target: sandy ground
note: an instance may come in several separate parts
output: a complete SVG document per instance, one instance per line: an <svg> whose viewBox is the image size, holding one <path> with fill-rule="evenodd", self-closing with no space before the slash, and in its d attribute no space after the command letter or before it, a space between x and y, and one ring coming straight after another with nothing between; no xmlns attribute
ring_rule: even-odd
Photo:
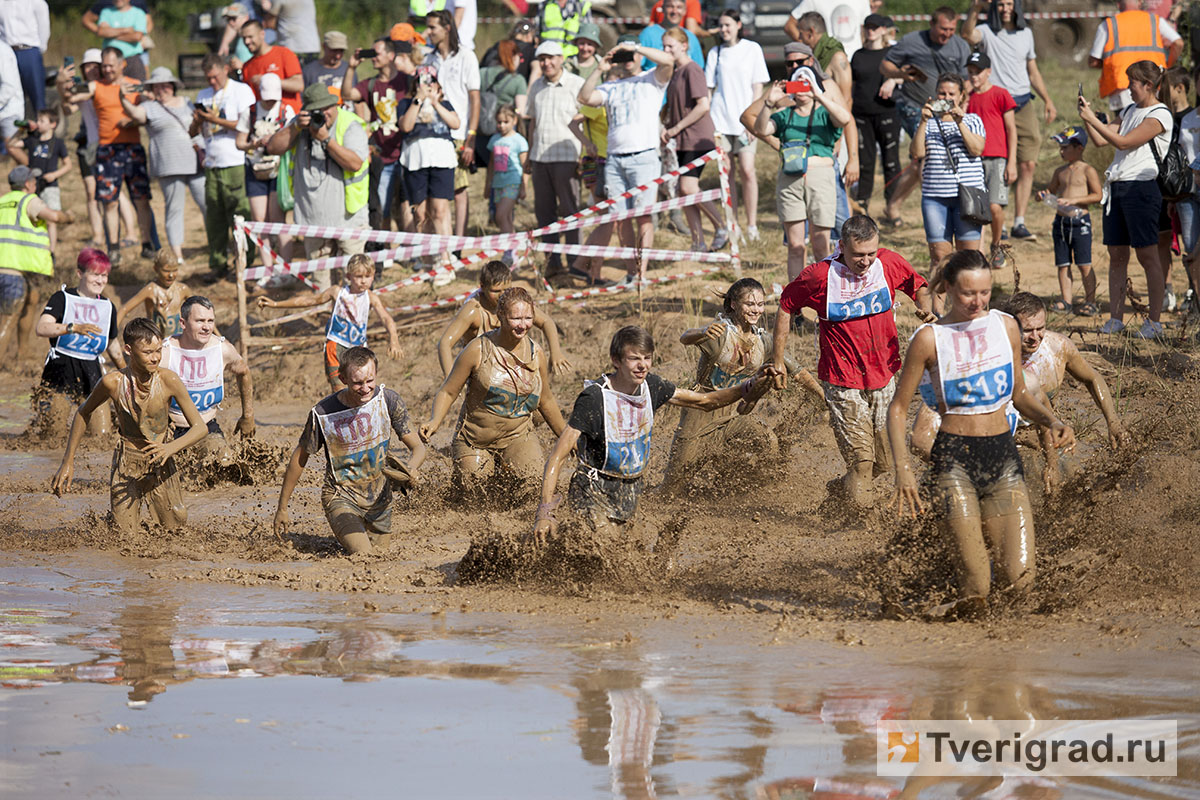
<svg viewBox="0 0 1200 800"><path fill-rule="evenodd" d="M929 624L921 615L948 590L945 556L929 523L898 522L883 506L891 490L887 475L875 484L881 508L865 518L847 518L826 498L825 484L843 468L821 410L795 388L766 398L755 413L779 435L783 453L775 459L726 452L726 464L698 469L689 495L671 499L652 491L643 499L635 541L621 548L602 578L536 571L517 580L466 584L458 568L473 539L520 535L533 525L533 507L466 508L448 495L450 424L437 434L419 489L395 504L392 549L384 555L349 557L340 554L319 509L321 458L314 457L292 502L293 530L281 544L269 532L285 455L298 437L307 411L325 392L319 340L286 349L253 349L258 437L242 450L241 466L219 473L197 468L189 475L191 524L171 536L147 529L123 538L105 526L110 437L88 438L79 454L74 492L61 500L47 491L63 445L62 432L37 440L22 432L45 345L39 341L6 367L3 415L0 544L9 559L41 561L82 548L134 559L130 568L164 579L365 593L384 610L465 609L559 615L583 621L612 613L702 620L714 630L752 627L774 642L802 637L896 648L937 642L1036 641L1047 647L1111 639L1114 646L1190 652L1200 642L1195 591L1200 533L1200 425L1194 345L1138 342L1096 333L1100 320L1052 314L1050 328L1067 331L1112 388L1134 443L1118 453L1108 450L1102 418L1083 388L1068 380L1055 402L1081 440L1063 490L1053 498L1041 494L1041 456L1025 448L1029 484L1035 496L1040 579L1028 598L998 598L988 619L974 624ZM717 312L715 295L732 277L722 275L553 307L574 372L552 381L561 406L569 408L583 381L605 369L608 337L619 327L636 321L652 331L658 344L656 372L686 386L695 367L677 335ZM449 310L398 318L405 358L381 363L381 380L406 399L416 426L426 418L439 383L435 341ZM1048 232L1049 209L1033 206L1029 228L1042 233L1037 243L1014 243L1012 253L1022 287L1052 298L1057 290ZM770 286L785 279L780 229L769 212L760 222L765 242L745 249L744 272ZM905 227L883 239L924 271L928 265L916 197L904 210ZM181 276L196 290L205 267L201 218L189 207L188 264ZM668 409L657 417L649 485L660 481L678 411ZM222 283L201 289L217 303L219 326L237 339L234 286ZM428 284L396 292L389 306L461 292L478 276L472 269L435 294ZM111 283L127 299L151 276L130 250ZM88 227L78 223L60 236L59 262L71 265ZM63 202L83 217L81 181L74 172L64 180ZM810 333L792 338L792 351L811 368L816 362ZM898 317L903 338L917 326L910 303L901 300ZM239 402L231 396L218 419L231 433ZM1101 299L1105 298L1107 260L1096 246ZM997 272L997 294L1013 290L1014 272ZM684 236L662 234L655 246L687 247ZM291 323L280 332L316 332L311 320ZM529 204L518 215L519 229L533 222ZM774 184L763 183L763 209L770 207ZM899 619L884 619L883 607L897 602ZM547 451L553 438L543 425L538 433ZM386 282L407 273L398 265L383 277ZM652 264L660 274L687 267Z"/></svg>

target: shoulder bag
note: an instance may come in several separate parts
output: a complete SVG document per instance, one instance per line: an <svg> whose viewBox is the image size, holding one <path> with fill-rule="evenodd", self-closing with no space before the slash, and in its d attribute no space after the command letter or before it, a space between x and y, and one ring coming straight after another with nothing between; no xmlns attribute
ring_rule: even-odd
<svg viewBox="0 0 1200 800"><path fill-rule="evenodd" d="M1191 197L1193 184L1193 174L1184 156L1183 149L1177 146L1179 131L1179 126L1174 124L1169 146L1165 155L1160 157L1153 136L1148 142L1157 167L1157 182L1165 202L1175 202Z"/></svg>
<svg viewBox="0 0 1200 800"><path fill-rule="evenodd" d="M807 165L810 152L811 133L816 110L815 102L811 110L803 139L796 141L781 143L780 151L782 160L782 171L788 175L804 175L807 171ZM790 122L795 116L795 107L790 109Z"/></svg>
<svg viewBox="0 0 1200 800"><path fill-rule="evenodd" d="M983 189L966 185L959 179L957 196L960 218L976 224L983 225L990 224L992 220L989 194ZM957 179L957 165L939 118L930 120L937 126L951 169Z"/></svg>

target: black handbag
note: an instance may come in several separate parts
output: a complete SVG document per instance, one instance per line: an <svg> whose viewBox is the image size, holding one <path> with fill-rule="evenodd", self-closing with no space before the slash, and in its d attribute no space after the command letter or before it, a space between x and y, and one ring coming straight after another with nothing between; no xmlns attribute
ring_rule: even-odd
<svg viewBox="0 0 1200 800"><path fill-rule="evenodd" d="M1193 174L1184 156L1183 149L1177 146L1177 135L1173 132L1171 143L1164 158L1159 156L1153 137L1149 142L1157 167L1157 180L1164 202L1175 202L1191 197L1193 185Z"/></svg>
<svg viewBox="0 0 1200 800"><path fill-rule="evenodd" d="M966 185L959 180L958 185L958 195L959 217L968 221L981 225L991 224L992 218L990 207L990 197L984 189ZM952 170L957 178L957 164L939 119L930 120L936 124Z"/></svg>

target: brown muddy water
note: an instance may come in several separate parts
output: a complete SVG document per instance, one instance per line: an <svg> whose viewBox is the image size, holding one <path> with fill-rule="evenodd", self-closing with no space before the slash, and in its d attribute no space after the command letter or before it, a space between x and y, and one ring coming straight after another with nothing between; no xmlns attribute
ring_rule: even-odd
<svg viewBox="0 0 1200 800"><path fill-rule="evenodd" d="M1169 779L1040 779L967 795L956 782L925 788L920 797L1170 798L1200 797L1200 707L1195 655L1104 651L1078 643L1068 648L976 644L934 648L854 647L855 642L771 641L752 627L713 625L713 620L612 614L580 624L579 620L443 609L399 613L375 610L384 598L159 580L120 558L83 553L67 557L7 556L0 570L0 759L0 793L7 797L329 797L352 791L404 797L757 797L888 798L904 796L900 782L875 777L874 724L878 718L938 718L976 712L999 718L1167 717L1180 720L1180 777Z"/></svg>

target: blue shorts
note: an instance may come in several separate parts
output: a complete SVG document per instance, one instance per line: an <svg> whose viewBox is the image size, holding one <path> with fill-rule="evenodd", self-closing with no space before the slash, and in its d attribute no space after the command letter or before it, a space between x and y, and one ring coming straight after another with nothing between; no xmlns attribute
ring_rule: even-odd
<svg viewBox="0 0 1200 800"><path fill-rule="evenodd" d="M1092 225L1089 213L1075 219L1056 213L1052 223L1052 235L1055 257L1055 266L1066 267L1074 263L1078 265L1090 265L1092 261Z"/></svg>
<svg viewBox="0 0 1200 800"><path fill-rule="evenodd" d="M1184 254L1190 254L1194 252L1200 237L1200 201L1194 194L1190 197L1177 202L1175 206L1180 225L1180 235Z"/></svg>
<svg viewBox="0 0 1200 800"><path fill-rule="evenodd" d="M1164 203L1156 179L1138 181L1117 181L1109 184L1110 198L1108 207L1103 217L1103 244L1109 246L1142 248L1156 245L1159 237L1161 209Z"/></svg>
<svg viewBox="0 0 1200 800"><path fill-rule="evenodd" d="M0 273L0 315L8 316L18 313L23 309L25 298L27 294L27 284L24 276L5 273Z"/></svg>
<svg viewBox="0 0 1200 800"><path fill-rule="evenodd" d="M247 164L245 168L245 192L247 197L265 197L276 191L277 184L275 178L264 180L260 180L255 178L253 169Z"/></svg>
<svg viewBox="0 0 1200 800"><path fill-rule="evenodd" d="M452 200L454 195L455 168L430 168L414 170L403 170L403 179L405 191L409 203L414 206L424 202L428 198L447 200Z"/></svg>
<svg viewBox="0 0 1200 800"><path fill-rule="evenodd" d="M933 197L923 196L921 203L926 238L929 243L936 243L956 241L975 241L981 239L981 226L963 219L959 215L958 197Z"/></svg>
<svg viewBox="0 0 1200 800"><path fill-rule="evenodd" d="M493 204L497 204L502 200L506 199L515 201L518 200L521 188L519 184L508 186L501 186L499 187L493 186L491 192L491 199Z"/></svg>
<svg viewBox="0 0 1200 800"><path fill-rule="evenodd" d="M657 148L626 154L608 154L604 168L604 186L609 199L616 198L633 188L649 183L660 175L662 169ZM653 203L657 193L657 187L652 187L631 197L619 201L613 205L612 210L616 211L644 207Z"/></svg>
<svg viewBox="0 0 1200 800"><path fill-rule="evenodd" d="M914 137L917 128L920 122L921 116L921 106L912 104L911 102L902 96L896 94L896 112L899 118L901 126L910 138Z"/></svg>

